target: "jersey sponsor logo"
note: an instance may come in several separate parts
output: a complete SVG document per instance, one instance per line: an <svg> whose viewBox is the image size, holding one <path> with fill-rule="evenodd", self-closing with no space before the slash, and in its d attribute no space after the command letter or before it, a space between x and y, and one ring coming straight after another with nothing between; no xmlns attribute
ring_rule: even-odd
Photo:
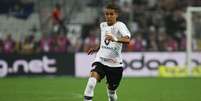
<svg viewBox="0 0 201 101"><path fill-rule="evenodd" d="M120 49L116 47L101 46L101 48L106 49L112 50L113 51L112 54L117 57L118 56L119 56L118 50Z"/></svg>
<svg viewBox="0 0 201 101"><path fill-rule="evenodd" d="M101 46L102 48L107 49L113 50L117 50L117 48L115 47Z"/></svg>
<svg viewBox="0 0 201 101"><path fill-rule="evenodd" d="M107 62L113 63L117 63L117 61L113 59L106 58L102 57L100 57L101 60Z"/></svg>

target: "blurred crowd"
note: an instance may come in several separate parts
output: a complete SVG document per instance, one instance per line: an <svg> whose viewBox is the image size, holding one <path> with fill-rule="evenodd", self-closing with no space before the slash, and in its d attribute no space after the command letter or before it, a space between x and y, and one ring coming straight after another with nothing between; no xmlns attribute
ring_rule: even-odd
<svg viewBox="0 0 201 101"><path fill-rule="evenodd" d="M132 21L130 25L131 25L130 29L133 34L133 36L131 40L132 41L129 46L128 51L182 51L186 50L186 34L185 36L186 26L185 13L187 5L185 1L173 0L158 0L160 1L154 0L134 0L131 6L133 6L131 11L135 11L133 13L133 23ZM128 8L127 6L131 3L123 3L124 7L122 8Z"/></svg>
<svg viewBox="0 0 201 101"><path fill-rule="evenodd" d="M119 18L119 20L127 24L127 25L130 29L132 36L130 44L123 50L126 51L165 51L185 51L186 49L186 10L188 6L199 6L201 5L201 1L195 0L118 0L120 1L115 3L121 7L121 14ZM193 34L192 49L195 51L200 51L201 49L201 44L200 39L201 41L200 32L201 32L199 27L197 29L195 26L195 31ZM89 34L85 39L92 42L85 42L84 46L85 45L87 45L87 47L91 47L91 43L98 43L92 34ZM193 18L197 23L200 19L200 15L199 13L196 21L196 16L195 14L195 19ZM98 28L91 29L91 27L89 27L92 31L97 29ZM99 24L93 24L95 25L93 26L97 25ZM97 18L100 19L102 18Z"/></svg>
<svg viewBox="0 0 201 101"><path fill-rule="evenodd" d="M177 51L186 51L186 14L185 14L187 6L191 5L196 6L200 6L201 2L198 0L117 0L115 3L120 6L121 10L121 14L119 20L126 23L132 34L131 41L123 50L127 52L146 51L166 51L170 52ZM86 52L92 47L97 46L100 42L99 38L100 34L99 24L103 19L104 15L100 12L103 10L103 6L107 3L106 0L91 0L91 3L85 6L92 6L100 10L99 14L96 20L91 24L82 25L82 32L70 31L65 27L59 5L56 5L52 12L51 18L53 22L53 31L50 33L42 33L41 31L41 36L39 40L35 40L35 34L33 33L27 36L23 40L17 41L13 40L12 34L7 34L6 38L0 38L0 52L7 53L18 52L22 53L45 52ZM201 51L201 39L200 28L197 26L193 35L192 47L194 51ZM199 15L192 20L196 22L196 19L201 21L201 16Z"/></svg>

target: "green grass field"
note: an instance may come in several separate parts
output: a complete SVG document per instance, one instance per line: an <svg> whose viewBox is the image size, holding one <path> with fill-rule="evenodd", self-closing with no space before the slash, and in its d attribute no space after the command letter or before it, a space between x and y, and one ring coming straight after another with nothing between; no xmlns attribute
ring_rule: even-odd
<svg viewBox="0 0 201 101"><path fill-rule="evenodd" d="M17 77L13 78L4 78L0 79L0 101L83 101L82 98L83 91L85 87L87 80L86 78L60 77ZM119 97L119 101L201 101L201 78L178 78L180 79L172 78L124 78L119 88L118 93ZM107 96L105 86L105 81L103 81L97 85L95 93L94 101L107 101Z"/></svg>

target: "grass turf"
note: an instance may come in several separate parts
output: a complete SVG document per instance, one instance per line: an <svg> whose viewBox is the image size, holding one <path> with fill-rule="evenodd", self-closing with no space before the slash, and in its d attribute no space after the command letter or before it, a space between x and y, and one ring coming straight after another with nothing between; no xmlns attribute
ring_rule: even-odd
<svg viewBox="0 0 201 101"><path fill-rule="evenodd" d="M85 86L87 82L87 78L62 77L14 77L10 78L4 78L0 79L0 101L83 101L82 96ZM119 88L118 93L119 97L119 101L201 101L201 78L124 78ZM103 81L96 86L94 101L107 101L107 97L106 90L105 81Z"/></svg>

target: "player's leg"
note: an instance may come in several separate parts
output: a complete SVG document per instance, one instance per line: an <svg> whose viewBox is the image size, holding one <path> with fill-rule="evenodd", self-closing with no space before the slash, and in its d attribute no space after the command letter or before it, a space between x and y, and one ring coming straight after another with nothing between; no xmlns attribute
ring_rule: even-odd
<svg viewBox="0 0 201 101"><path fill-rule="evenodd" d="M97 81L100 81L103 77L104 79L105 74L101 64L97 63L93 65L95 65L95 68L91 71L90 76L88 80L88 82L85 89L84 94L84 101L92 101L92 99L94 95L94 91Z"/></svg>
<svg viewBox="0 0 201 101"><path fill-rule="evenodd" d="M117 89L119 85L122 78L123 70L124 69L120 67L118 68L111 68L107 71L106 75L108 84L107 91L109 101L117 101L118 96L117 95Z"/></svg>
<svg viewBox="0 0 201 101"><path fill-rule="evenodd" d="M107 92L108 98L109 101L117 101L117 97L118 98L116 90L111 90L107 88Z"/></svg>
<svg viewBox="0 0 201 101"><path fill-rule="evenodd" d="M100 77L98 73L94 71L93 70L90 74L90 76L87 83L84 93L84 101L92 101L92 99L94 95L94 89L98 80L100 79Z"/></svg>

